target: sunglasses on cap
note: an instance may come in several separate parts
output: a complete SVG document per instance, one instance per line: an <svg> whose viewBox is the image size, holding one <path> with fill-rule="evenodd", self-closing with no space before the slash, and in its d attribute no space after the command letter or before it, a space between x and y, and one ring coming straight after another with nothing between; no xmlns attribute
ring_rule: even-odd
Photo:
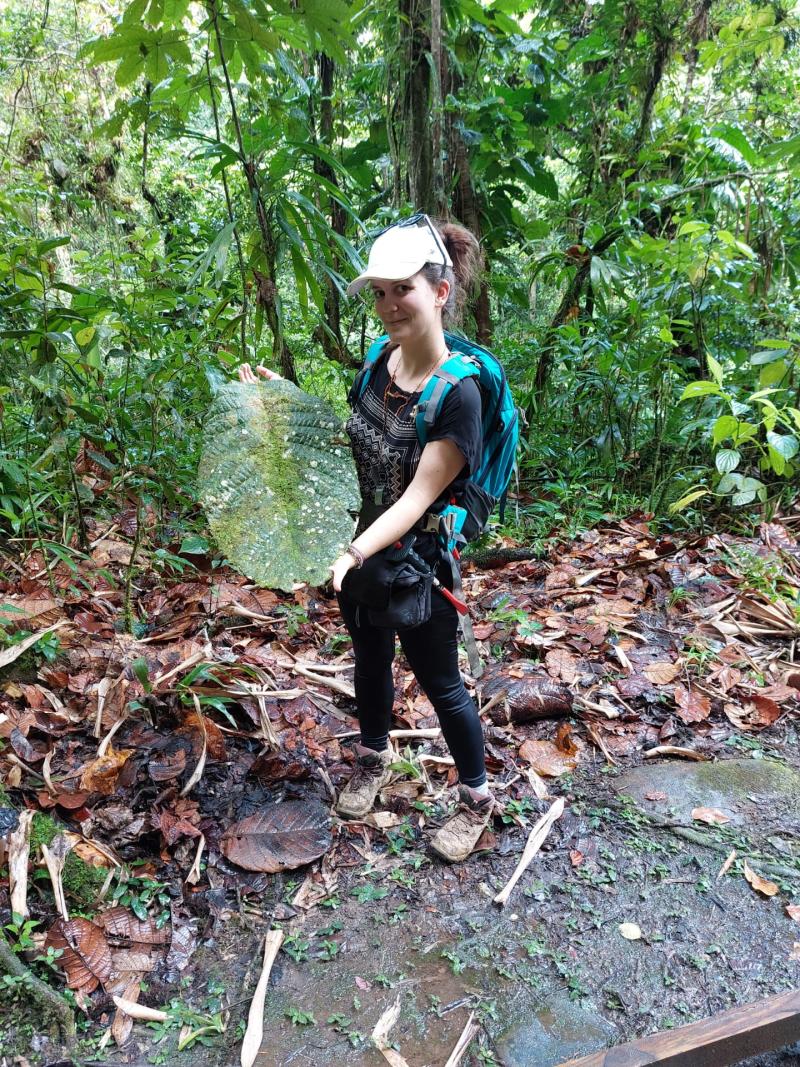
<svg viewBox="0 0 800 1067"><path fill-rule="evenodd" d="M409 217L391 224L372 234L370 238L372 243L384 234L393 229L400 229L416 227L427 227L433 237L436 246L442 257L442 266L450 266L450 259L442 242L441 235L426 213L417 213Z"/></svg>

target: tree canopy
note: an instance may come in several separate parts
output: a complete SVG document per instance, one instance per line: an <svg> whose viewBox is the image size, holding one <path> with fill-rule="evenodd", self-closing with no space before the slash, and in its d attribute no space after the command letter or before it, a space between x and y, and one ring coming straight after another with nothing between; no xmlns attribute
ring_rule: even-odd
<svg viewBox="0 0 800 1067"><path fill-rule="evenodd" d="M797 361L798 177L797 6L705 0L530 4L509 0L398 1L379 8L335 1L153 0L72 5L52 0L41 4L8 3L2 53L0 315L2 431L0 523L9 534L86 547L86 511L106 496L159 519L192 512L200 430L213 394L241 360L263 361L343 411L345 390L375 328L367 302L342 295L372 232L412 209L462 221L480 237L488 266L463 328L501 355L526 420L521 489L535 489L524 513L537 535L576 509L591 518L612 499L668 516L694 509L772 508L793 493L800 426Z"/></svg>

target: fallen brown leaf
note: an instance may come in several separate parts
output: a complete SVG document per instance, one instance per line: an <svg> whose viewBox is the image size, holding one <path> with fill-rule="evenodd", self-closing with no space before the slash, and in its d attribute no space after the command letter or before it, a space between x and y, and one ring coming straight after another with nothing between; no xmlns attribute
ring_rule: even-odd
<svg viewBox="0 0 800 1067"><path fill-rule="evenodd" d="M692 810L691 814L692 820L699 821L712 825L717 824L723 824L730 821L730 817L717 809L705 807L697 807Z"/></svg>
<svg viewBox="0 0 800 1067"><path fill-rule="evenodd" d="M80 789L90 792L96 792L106 795L111 795L115 790L118 777L125 763L134 750L130 749L115 750L110 743L102 756L95 759L84 769L80 781Z"/></svg>
<svg viewBox="0 0 800 1067"><path fill-rule="evenodd" d="M49 929L44 946L62 950L58 963L65 971L69 988L87 993L91 992L110 977L112 968L111 951L103 932L97 925L84 918L75 918L69 921L59 920Z"/></svg>
<svg viewBox="0 0 800 1067"><path fill-rule="evenodd" d="M674 688L674 697L676 705L676 713L681 720L686 723L700 722L708 718L711 711L711 703L709 698L700 693L695 689L689 691L683 685L678 683Z"/></svg>
<svg viewBox="0 0 800 1067"><path fill-rule="evenodd" d="M528 740L522 744L519 750L520 757L528 762L537 773L545 777L558 777L574 770L577 763L577 759L574 754L567 753L555 743L548 740Z"/></svg>
<svg viewBox="0 0 800 1067"><path fill-rule="evenodd" d="M681 663L659 662L654 662L645 667L642 672L647 679L654 685L665 685L671 683L680 674L682 667Z"/></svg>
<svg viewBox="0 0 800 1067"><path fill-rule="evenodd" d="M779 888L776 884L765 879L751 869L745 859L743 866L744 875L749 884L757 891L768 897L772 897L778 893Z"/></svg>

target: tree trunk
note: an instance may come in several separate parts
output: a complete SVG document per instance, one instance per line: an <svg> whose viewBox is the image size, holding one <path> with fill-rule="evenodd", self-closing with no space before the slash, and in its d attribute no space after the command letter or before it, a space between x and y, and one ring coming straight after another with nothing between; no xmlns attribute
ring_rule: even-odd
<svg viewBox="0 0 800 1067"><path fill-rule="evenodd" d="M398 86L396 103L390 107L390 139L396 172L396 207L408 198L417 210L435 215L436 207L434 192L433 157L430 123L432 88L430 53L430 0L399 0L398 8L401 44L396 50L397 62L388 66L390 101L393 94L393 84ZM389 46L393 50L396 44L393 40Z"/></svg>
<svg viewBox="0 0 800 1067"><path fill-rule="evenodd" d="M443 117L442 94L442 41L441 0L431 0L431 55L433 71L432 86L432 108L431 117L433 184L434 211L437 217L444 218L450 217L445 189L443 158L443 136L442 123Z"/></svg>
<svg viewBox="0 0 800 1067"><path fill-rule="evenodd" d="M466 225L480 242L481 239L481 225L479 204L472 178L466 144L453 116L448 114L447 129L448 157L452 177L454 210L453 214ZM490 346L492 338L492 324L488 282L482 277L479 291L471 307L476 326L476 339L480 345ZM443 83L448 93L456 97L461 86L459 76L451 71L443 55Z"/></svg>
<svg viewBox="0 0 800 1067"><path fill-rule="evenodd" d="M318 53L316 59L320 90L319 125L317 129L313 107L313 98L309 98L310 126L315 142L323 146L329 153L333 153L333 99L335 65L333 60L323 53ZM352 367L356 363L346 350L341 331L341 317L340 294L333 280L326 274L324 299L325 321L315 332L326 357ZM327 204L331 227L338 235L345 235L345 213L338 201L324 190L320 190L317 200L322 211ZM315 154L313 164L315 173L337 189L339 185L336 172L330 163ZM334 248L333 259L334 270L339 271L341 264L340 258Z"/></svg>

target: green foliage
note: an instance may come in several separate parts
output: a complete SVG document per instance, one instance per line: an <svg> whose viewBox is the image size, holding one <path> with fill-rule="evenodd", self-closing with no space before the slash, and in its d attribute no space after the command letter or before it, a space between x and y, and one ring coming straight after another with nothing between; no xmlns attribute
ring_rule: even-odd
<svg viewBox="0 0 800 1067"><path fill-rule="evenodd" d="M199 474L201 495L213 534L233 564L260 584L290 591L298 580L320 585L329 577L329 565L351 540L354 526L352 515L361 506L355 469L344 428L323 401L302 392L289 381L279 380L256 385L231 384L221 388L208 415Z"/></svg>
<svg viewBox="0 0 800 1067"><path fill-rule="evenodd" d="M128 0L115 15L96 5L51 0L44 13L12 0L0 31L4 156L0 169L0 532L52 571L86 558L93 520L131 511L145 520L136 533L160 568L180 574L205 551L194 489L202 431L211 399L243 359L280 369L343 415L350 376L374 327L364 302L341 299L366 236L427 195L413 172L417 150L403 104L436 64L408 62L415 34L394 8L280 0ZM488 309L472 308L505 364L528 423L521 468L523 533L533 541L590 525L609 512L645 507L673 523L705 506L767 512L792 494L798 443L798 237L797 16L790 7L737 0L703 14L674 0L583 5L453 2L444 9L441 108L426 85L431 117L442 117L444 187L452 215L479 227L488 262Z"/></svg>

